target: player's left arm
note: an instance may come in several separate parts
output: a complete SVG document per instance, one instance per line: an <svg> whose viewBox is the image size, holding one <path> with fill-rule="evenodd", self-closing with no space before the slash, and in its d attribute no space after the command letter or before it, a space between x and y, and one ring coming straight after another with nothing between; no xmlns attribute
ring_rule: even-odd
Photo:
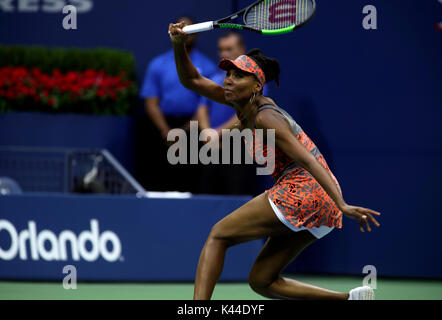
<svg viewBox="0 0 442 320"><path fill-rule="evenodd" d="M311 173L313 177L317 180L334 201L339 208L345 206L346 204L336 185L328 172L306 148L299 141L292 132L288 123L281 114L271 109L260 111L256 118L256 124L258 128L263 128L267 129L271 128L275 129L275 145L281 149L284 153L292 159L300 166Z"/></svg>
<svg viewBox="0 0 442 320"><path fill-rule="evenodd" d="M359 221L360 228L363 233L362 222L365 222L368 230L372 231L368 222L367 217L377 226L380 224L371 216L381 214L370 209L348 205L344 200L340 191L328 172L316 158L301 143L295 136L285 118L279 113L269 108L258 113L256 120L256 126L259 128L275 130L275 145L279 148L296 163L301 167L311 173L311 174L333 200L341 211L348 216Z"/></svg>

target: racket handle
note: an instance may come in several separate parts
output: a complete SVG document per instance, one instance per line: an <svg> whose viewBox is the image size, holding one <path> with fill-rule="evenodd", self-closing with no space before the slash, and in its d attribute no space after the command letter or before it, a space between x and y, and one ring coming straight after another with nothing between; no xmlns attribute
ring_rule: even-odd
<svg viewBox="0 0 442 320"><path fill-rule="evenodd" d="M184 27L182 30L187 34L195 33L199 32L208 31L213 29L213 21L208 21L210 22L206 22L195 24L189 25Z"/></svg>

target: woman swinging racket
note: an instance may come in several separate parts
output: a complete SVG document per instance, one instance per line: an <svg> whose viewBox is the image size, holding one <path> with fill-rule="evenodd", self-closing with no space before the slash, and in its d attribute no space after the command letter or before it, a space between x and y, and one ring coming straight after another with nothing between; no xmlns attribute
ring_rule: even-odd
<svg viewBox="0 0 442 320"><path fill-rule="evenodd" d="M249 284L253 290L264 297L280 299L374 299L373 290L367 286L355 288L348 293L335 292L279 276L285 267L306 247L329 232L335 227L342 228L342 214L359 222L360 230L364 233L364 226L371 232L370 222L379 227L379 224L373 216L381 213L368 209L349 205L344 201L338 182L328 167L326 161L314 144L295 121L271 99L262 95L263 86L274 79L278 84L279 64L277 60L264 56L260 50L254 49L234 60L223 59L218 66L227 71L223 87L200 75L190 60L185 48L186 35L182 30L184 24L169 24L169 33L173 45L177 70L181 83L187 88L214 101L228 105L236 109L242 129L275 129L275 150L268 150L266 143L262 142L258 147L274 155L275 167L272 176L276 182L273 187L242 206L214 225L200 255L194 287L194 299L210 299L217 281L222 271L226 251L229 247L248 241L268 237L251 270L249 277Z"/></svg>

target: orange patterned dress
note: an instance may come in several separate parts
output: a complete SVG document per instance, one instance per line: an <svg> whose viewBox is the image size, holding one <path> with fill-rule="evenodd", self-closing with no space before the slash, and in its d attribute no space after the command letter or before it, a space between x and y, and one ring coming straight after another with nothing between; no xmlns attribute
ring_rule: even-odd
<svg viewBox="0 0 442 320"><path fill-rule="evenodd" d="M342 228L342 213L333 201L322 187L308 171L300 167L280 149L276 145L272 151L268 145L259 140L258 135L255 135L255 127L253 124L253 141L248 141L248 149L254 159L256 154L262 154L264 157L273 156L275 161L275 168L272 175L275 182L274 186L265 192L271 202L273 209L277 208L276 212L282 222L295 231L306 229L310 230L313 234L312 229L322 228L322 230L327 229L328 233L333 227ZM323 156L313 142L302 129L285 110L273 105L264 105L259 108L258 112L264 109L272 109L280 113L287 119L294 134L297 138L315 157L324 167L329 173L333 180L340 190L338 181L330 170Z"/></svg>

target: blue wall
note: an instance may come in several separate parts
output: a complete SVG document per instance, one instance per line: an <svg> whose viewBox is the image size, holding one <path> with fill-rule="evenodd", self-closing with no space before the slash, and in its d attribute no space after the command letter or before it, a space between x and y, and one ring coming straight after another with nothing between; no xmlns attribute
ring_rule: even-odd
<svg viewBox="0 0 442 320"><path fill-rule="evenodd" d="M156 281L193 281L200 252L212 226L219 220L250 199L246 197L196 196L190 199L151 199L123 196L91 196L29 194L21 196L0 196L0 279L25 279L56 280L61 279L63 266L71 264L77 267L79 280ZM343 230L334 230L322 240L314 243L304 251L287 270L287 272L317 273L362 275L364 265L376 266L378 276L434 278L442 278L442 265L437 245L442 241L441 233L425 226L425 222L415 222L413 227L403 223L383 222L383 228L376 232L360 234L355 222L345 221ZM228 250L221 280L247 281L250 269L263 243L259 240L236 246ZM75 234L78 248L82 247L80 239L87 233L95 235L97 240L87 241L84 249L79 249L79 260L74 260L71 241L66 247L67 255L64 259L60 253L65 245L60 236L61 231L69 230ZM35 241L26 240L16 248L7 228L8 224L13 226L17 234L28 231ZM115 242L102 240L108 230L114 234L122 251L115 250ZM55 246L49 239L48 233L46 229L55 235ZM30 221L35 223L35 238L29 226ZM97 233L91 226L93 220L97 221ZM103 250L114 256L107 259ZM37 251L36 258L31 257L33 249ZM20 256L21 250L26 252L26 258ZM87 261L87 254L92 255L91 261ZM423 237L428 245L422 247ZM46 254L53 254L49 259Z"/></svg>
<svg viewBox="0 0 442 320"><path fill-rule="evenodd" d="M127 116L123 117L119 116L98 116L75 114L52 114L24 112L20 113L10 113L0 114L0 146L34 146L48 148L62 148L66 147L84 149L108 149L112 154L129 172L133 173L134 163L134 122L132 117Z"/></svg>
<svg viewBox="0 0 442 320"><path fill-rule="evenodd" d="M405 265L412 266L417 273L426 265L422 276L431 275L441 267L441 233L433 228L442 224L442 218L437 201L442 190L440 183L442 176L442 33L435 30L434 25L442 20L442 6L437 0L354 1L318 1L318 10L312 22L292 34L278 37L264 37L244 32L248 47L260 47L267 55L277 57L282 65L281 88L271 87L271 92L277 102L290 112L321 149L340 183L346 200L351 204L366 206L382 212L381 228L370 234L358 234L357 224L352 221L344 220L345 229L352 228L352 232L336 241L346 246L362 246L369 265L380 259L371 253L383 254L390 263L387 274L400 275ZM91 47L103 46L129 50L135 54L138 76L141 80L149 60L170 47L167 31L167 24L182 13L191 12L199 22L231 13L233 1L178 1L156 2L154 7L151 1L133 0L129 1L95 1L92 11L78 15L78 30L66 31L61 27L62 14L36 13L0 13L0 42L8 44L39 44L43 45ZM378 13L378 30L367 31L362 28L362 8L368 4L375 5ZM220 31L201 34L198 45L201 50L215 60L216 56L215 44ZM332 242L323 241L304 254L305 258L320 263L323 252L340 251L341 246L331 247ZM353 261L350 256L342 260L329 262L321 271L341 271L340 264ZM238 7L243 7L252 1L238 0ZM364 266L353 266L359 270Z"/></svg>
<svg viewBox="0 0 442 320"><path fill-rule="evenodd" d="M23 279L60 280L64 277L62 270L65 265L74 265L77 269L78 280L135 281L193 281L200 253L212 226L226 215L249 200L249 197L218 197L200 196L190 199L151 199L123 196L87 196L35 194L31 195L0 197L0 279ZM234 248L227 253L225 267L220 280L239 281L247 281L249 271L262 245L261 241L257 240ZM17 234L30 231L23 245L14 241L7 229L12 225ZM72 241L61 241L60 233L67 230L75 234L76 251L72 248ZM79 251L79 260L73 260L74 253ZM34 234L28 222L36 224ZM94 219L97 225L97 233L92 226ZM26 257L20 256L21 251L26 251ZM66 246L66 253L64 258L61 253ZM49 240L51 232L55 240ZM83 245L81 239L89 239Z"/></svg>
<svg viewBox="0 0 442 320"><path fill-rule="evenodd" d="M170 47L170 41L167 34L168 24L183 14L189 14L200 20L231 14L231 1L204 1L206 0L156 2L141 0L120 1L112 0L106 1L86 0L93 3L92 9L84 13L78 13L77 24L78 30L65 30L62 26L62 21L65 15L61 13L45 13L42 4L38 8L38 12L19 12L16 5L14 12L5 12L0 8L0 43L7 44L31 44L36 45L91 48L100 47L108 47L131 51L135 56L137 64L138 75L142 77L149 61L155 56L162 53ZM213 34L205 34L200 37L199 46L203 51L214 59L216 55L215 47L216 39ZM67 4L72 2L68 0L58 0Z"/></svg>

